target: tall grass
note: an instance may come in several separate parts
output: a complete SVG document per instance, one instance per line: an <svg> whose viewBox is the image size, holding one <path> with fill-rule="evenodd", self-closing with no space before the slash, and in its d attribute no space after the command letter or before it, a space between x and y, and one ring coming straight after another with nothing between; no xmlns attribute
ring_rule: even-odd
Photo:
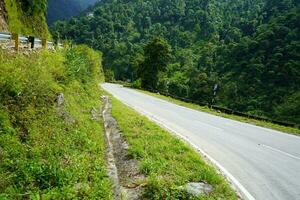
<svg viewBox="0 0 300 200"><path fill-rule="evenodd" d="M45 51L33 53L28 56L20 55L13 55L0 51L0 199L96 199L111 199L110 183L105 171L103 130L101 119L92 119L91 110L100 108L100 102L99 98L101 94L97 86L99 81L103 81L103 75L101 65L101 55L84 46L80 46L75 48L58 52L51 52ZM58 106L56 100L59 93L64 93L64 105Z"/></svg>

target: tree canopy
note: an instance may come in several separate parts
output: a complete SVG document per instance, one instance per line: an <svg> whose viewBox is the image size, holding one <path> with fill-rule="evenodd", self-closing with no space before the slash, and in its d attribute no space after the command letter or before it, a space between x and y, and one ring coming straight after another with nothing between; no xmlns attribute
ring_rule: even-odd
<svg viewBox="0 0 300 200"><path fill-rule="evenodd" d="M158 79L158 73L161 72L165 71L166 68L169 62L171 56L170 53L171 52L169 44L164 39L158 38L154 38L150 43L145 46L144 53L144 61L142 61L138 67L138 75L141 79L141 85L143 88L150 89L157 89Z"/></svg>
<svg viewBox="0 0 300 200"><path fill-rule="evenodd" d="M135 0L131 1L123 0L103 0L79 16L67 21L59 21L53 25L52 30L60 33L62 39L70 39L77 43L84 43L104 52L104 66L108 72L114 72L114 77L119 80L129 80L134 81L145 78L138 73L138 67L141 62L151 62L144 48L154 38L158 37L163 38L169 43L172 53L169 61L162 72L157 75L156 86L158 90L174 94L178 96L201 101L205 103L211 103L213 98L215 104L247 113L300 124L299 117L299 107L298 98L300 83L300 9L298 0L235 0L231 1L223 0L153 0L149 1ZM218 84L218 89L214 92L214 86ZM147 84L142 87L149 88ZM87 13L93 13L92 17ZM289 112L292 108L295 112Z"/></svg>

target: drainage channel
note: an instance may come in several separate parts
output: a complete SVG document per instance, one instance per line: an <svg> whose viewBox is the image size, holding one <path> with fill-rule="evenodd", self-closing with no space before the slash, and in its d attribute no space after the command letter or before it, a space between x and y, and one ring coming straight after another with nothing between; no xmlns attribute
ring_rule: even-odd
<svg viewBox="0 0 300 200"><path fill-rule="evenodd" d="M113 197L114 200L138 200L142 199L142 195L144 190L145 182L145 178L140 172L138 166L138 162L135 160L130 158L127 153L129 146L123 136L122 132L118 129L117 125L117 121L112 117L111 112L112 107L111 100L106 96L102 96L103 106L102 110L102 114L104 122L105 133L106 139L106 146L107 168L108 174L112 181Z"/></svg>

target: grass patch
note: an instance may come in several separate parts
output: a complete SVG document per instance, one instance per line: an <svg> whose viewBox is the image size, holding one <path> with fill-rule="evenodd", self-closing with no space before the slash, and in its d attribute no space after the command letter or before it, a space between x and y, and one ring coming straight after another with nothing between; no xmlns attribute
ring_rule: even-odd
<svg viewBox="0 0 300 200"><path fill-rule="evenodd" d="M252 119L235 115L226 114L213 109L208 108L210 107L201 106L196 104L184 102L180 100L179 100L159 94L143 90L137 90L145 94L165 100L181 106L182 106L196 110L205 112L218 116L231 119L238 121L247 123L259 126L276 130L287 133L296 135L300 135L300 129L298 128L290 127L274 124L270 122L259 120Z"/></svg>
<svg viewBox="0 0 300 200"><path fill-rule="evenodd" d="M123 132L125 137L128 142L130 147L128 152L129 156L138 160L140 169L147 178L147 185L145 195L146 198L155 200L162 199L166 200L187 199L238 199L235 193L224 179L223 177L219 175L213 167L205 163L198 154L189 146L145 117L140 115L132 109L126 106L114 98L112 100L112 115L117 120L119 128ZM185 191L178 189L178 187L189 182L200 182L198 181L206 182L213 185L214 189L212 193L207 196L202 196L197 198L189 196Z"/></svg>
<svg viewBox="0 0 300 200"><path fill-rule="evenodd" d="M111 199L111 184L105 169L105 153L103 129L101 119L96 120L92 119L91 112L93 108L99 109L101 105L99 98L101 94L97 84L103 80L100 62L101 56L83 45L72 49L65 50L61 52L51 52L45 51L33 53L28 56L9 54L0 50L0 179L0 199ZM65 101L63 105L59 107L56 101L58 93L63 93Z"/></svg>

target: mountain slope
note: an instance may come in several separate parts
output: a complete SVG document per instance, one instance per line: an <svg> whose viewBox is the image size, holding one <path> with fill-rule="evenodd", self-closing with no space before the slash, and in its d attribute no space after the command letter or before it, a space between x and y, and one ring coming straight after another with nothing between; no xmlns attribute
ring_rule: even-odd
<svg viewBox="0 0 300 200"><path fill-rule="evenodd" d="M66 19L79 14L79 13L85 9L89 6L98 1L96 0L48 0L48 11L47 20L48 24L52 24L55 21L61 19Z"/></svg>
<svg viewBox="0 0 300 200"><path fill-rule="evenodd" d="M25 0L0 0L0 6L1 10L3 31L8 31L25 35L31 35L45 38L49 37L48 26L47 26L45 17L46 13L47 1L45 0L35 0L31 1Z"/></svg>
<svg viewBox="0 0 300 200"><path fill-rule="evenodd" d="M213 103L222 106L247 113L300 124L300 79L300 60L299 47L300 41L299 24L300 14L299 1L295 0L278 1L270 0L237 0L233 1L199 0L154 0L145 2L140 0L128 1L123 0L113 1L104 0L98 3L92 9L94 17L81 16L64 22L58 22L53 26L52 31L60 34L62 38L71 39L78 43L85 43L104 52L104 65L110 75L112 70L116 79L136 81L140 78L136 72L144 58L143 48L153 37L164 37L172 47L173 58L166 69L161 72L156 89L182 97L197 100L207 104ZM215 85L219 85L215 96L213 89Z"/></svg>
<svg viewBox="0 0 300 200"><path fill-rule="evenodd" d="M7 16L5 15L7 15L5 7L4 0L0 0L0 31L7 32L8 30L8 26L6 20L7 22Z"/></svg>

